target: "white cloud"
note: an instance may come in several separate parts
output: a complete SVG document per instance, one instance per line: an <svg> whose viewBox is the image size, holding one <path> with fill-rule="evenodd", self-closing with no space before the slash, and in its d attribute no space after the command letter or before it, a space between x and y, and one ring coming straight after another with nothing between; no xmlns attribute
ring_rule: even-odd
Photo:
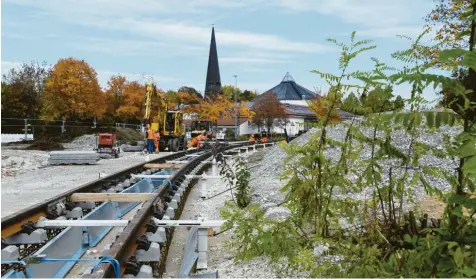
<svg viewBox="0 0 476 279"><path fill-rule="evenodd" d="M254 64L252 63L261 64L267 64L284 63L288 63L289 61L280 60L276 59L263 58L255 57L243 57L233 56L231 57L225 57L219 58L219 62L222 63L234 63L238 64L242 63L247 64Z"/></svg>
<svg viewBox="0 0 476 279"><path fill-rule="evenodd" d="M1 61L1 74L3 79L3 74L9 73L10 69L16 69L20 68L23 63L19 62L11 61Z"/></svg>
<svg viewBox="0 0 476 279"><path fill-rule="evenodd" d="M211 7L215 8L214 13L219 9L225 9L231 11L239 7L246 8L262 2L262 0L234 1L205 0L195 1L160 1L144 0L139 4L134 1L118 0L120 1L104 0L90 1L84 0L79 2L62 0L38 1L30 0L6 1L18 5L25 5L36 8L49 16L55 16L66 22L106 30L125 31L134 36L139 35L152 39L175 44L181 44L208 45L210 38L210 27L203 27L203 18L209 11ZM314 53L319 52L326 52L332 49L330 45L313 42L302 42L290 40L276 35L246 32L216 28L217 44L252 49ZM185 20L168 20L167 16L176 16L176 12L183 14L191 13L199 15L198 19L193 21L193 16L184 16Z"/></svg>
<svg viewBox="0 0 476 279"><path fill-rule="evenodd" d="M280 0L272 3L295 12L313 12L336 17L347 23L358 25L353 28L362 30L356 34L365 34L366 36L383 37L392 37L401 33L399 32L409 32L411 36L420 33L423 29L423 18L435 5L433 1L427 0L402 0L398 1L378 0L335 0L331 1L327 0Z"/></svg>
<svg viewBox="0 0 476 279"><path fill-rule="evenodd" d="M382 38L394 38L398 35L404 35L413 38L417 37L423 30L423 26L399 26L397 27L390 27L372 28L359 31L355 31L357 36L364 36Z"/></svg>

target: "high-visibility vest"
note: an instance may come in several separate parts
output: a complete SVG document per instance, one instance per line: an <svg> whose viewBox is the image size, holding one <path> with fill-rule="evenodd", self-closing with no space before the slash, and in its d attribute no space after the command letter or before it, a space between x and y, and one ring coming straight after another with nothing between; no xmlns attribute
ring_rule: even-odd
<svg viewBox="0 0 476 279"><path fill-rule="evenodd" d="M147 139L152 139L153 140L154 139L154 135L152 129L148 129L147 132Z"/></svg>

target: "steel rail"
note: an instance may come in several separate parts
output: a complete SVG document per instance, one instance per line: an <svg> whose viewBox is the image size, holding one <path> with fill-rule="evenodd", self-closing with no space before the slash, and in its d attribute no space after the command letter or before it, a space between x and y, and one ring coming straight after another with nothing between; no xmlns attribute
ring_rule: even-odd
<svg viewBox="0 0 476 279"><path fill-rule="evenodd" d="M136 241L146 230L146 225L154 213L157 205L161 204L163 200L171 189L169 187L167 183L163 183L154 193L155 194L146 200L140 209L111 246L107 255L108 258L114 259L118 260L121 266L121 276L125 271L125 264L135 252L138 245ZM187 173L199 165L203 161L212 155L211 151L194 158L181 168L169 179L173 186L178 187L185 177ZM108 263L102 263L93 273L85 275L83 278L110 278L114 276L113 266ZM159 276L163 274L168 251L173 234L173 228L170 228L164 250L162 254L159 266ZM190 190L193 187L188 187L181 202L179 209L175 214L175 218L180 218L181 212L186 201ZM250 144L248 142L237 145L225 147L224 151L238 147L242 147ZM207 166L203 165L200 170L201 172ZM274 144L273 141L268 143Z"/></svg>

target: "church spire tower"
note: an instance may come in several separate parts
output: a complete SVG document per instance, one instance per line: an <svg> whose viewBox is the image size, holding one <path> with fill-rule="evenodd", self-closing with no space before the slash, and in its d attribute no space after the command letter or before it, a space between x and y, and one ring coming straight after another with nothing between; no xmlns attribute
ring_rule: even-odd
<svg viewBox="0 0 476 279"><path fill-rule="evenodd" d="M210 46L208 64L207 72L205 89L204 96L209 98L217 95L221 90L221 84L219 68L217 50L215 36L214 27L212 27L211 41Z"/></svg>

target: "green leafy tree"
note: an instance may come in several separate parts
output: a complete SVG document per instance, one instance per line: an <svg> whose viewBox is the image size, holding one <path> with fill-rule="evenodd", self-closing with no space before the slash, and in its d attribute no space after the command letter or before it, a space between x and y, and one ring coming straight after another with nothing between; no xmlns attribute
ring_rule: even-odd
<svg viewBox="0 0 476 279"><path fill-rule="evenodd" d="M404 108L405 104L405 102L403 98L399 95L398 95L395 100L394 103L394 109L398 110L402 110Z"/></svg>
<svg viewBox="0 0 476 279"><path fill-rule="evenodd" d="M239 99L241 102L246 101L251 101L259 95L257 94L259 93L248 90L245 90L240 94Z"/></svg>
<svg viewBox="0 0 476 279"><path fill-rule="evenodd" d="M352 111L355 107L359 107L360 106L360 102L353 92L351 92L344 100L342 103L341 109L345 110L346 111Z"/></svg>
<svg viewBox="0 0 476 279"><path fill-rule="evenodd" d="M235 86L231 85L226 85L222 86L222 93L227 100L233 103L235 102ZM241 89L237 87L236 89L237 101L238 102L240 101L240 97L242 93Z"/></svg>
<svg viewBox="0 0 476 279"><path fill-rule="evenodd" d="M239 208L244 208L248 206L251 200L250 194L251 190L249 183L251 175L245 158L241 157L238 157L235 162L231 165L227 163L227 160L225 160L220 173L225 181L228 185L233 197L233 189L236 188L236 192L233 199Z"/></svg>
<svg viewBox="0 0 476 279"><path fill-rule="evenodd" d="M36 118L39 114L46 81L51 75L52 70L44 61L41 65L37 62L32 62L28 64L24 62L19 69L12 69L2 76L2 113L3 117L26 118ZM3 85L6 85L4 90Z"/></svg>

